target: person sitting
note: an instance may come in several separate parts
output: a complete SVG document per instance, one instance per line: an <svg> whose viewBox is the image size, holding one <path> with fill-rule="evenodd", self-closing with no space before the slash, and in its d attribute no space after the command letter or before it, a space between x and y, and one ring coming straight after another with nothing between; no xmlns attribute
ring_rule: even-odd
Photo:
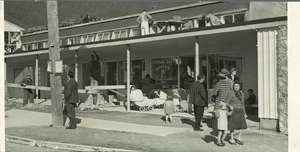
<svg viewBox="0 0 300 152"><path fill-rule="evenodd" d="M253 93L253 89L249 89L248 92L249 95L246 101L247 106L250 107L252 105L256 104L256 95Z"/></svg>

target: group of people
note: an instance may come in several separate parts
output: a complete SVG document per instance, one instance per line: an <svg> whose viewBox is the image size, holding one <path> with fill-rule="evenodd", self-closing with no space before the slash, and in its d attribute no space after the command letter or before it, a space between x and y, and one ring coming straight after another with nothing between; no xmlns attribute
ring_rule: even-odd
<svg viewBox="0 0 300 152"><path fill-rule="evenodd" d="M150 28L152 24L156 24L158 22L145 10L143 10L141 14L138 15L137 21L140 25L140 29L141 35L148 35L150 32ZM207 26L211 26L220 25L225 23L224 19L221 19L216 16L212 14L203 14L205 15L200 15L202 16L198 19L201 20L198 22L204 21L203 26L206 26L206 22L207 22ZM200 22L199 24L201 24Z"/></svg>
<svg viewBox="0 0 300 152"><path fill-rule="evenodd" d="M244 96L239 83L239 79L236 75L236 69L231 69L231 72L224 68L218 73L219 80L216 85L215 90L213 94L213 98L215 98L214 111L214 129L218 131L217 139L216 144L219 146L225 146L224 140L227 135L228 130L230 134L230 139L228 142L233 145L238 144L243 145L244 143L241 137L241 130L247 128L246 119L247 115L245 109ZM202 131L201 126L201 120L203 116L204 108L207 104L207 97L206 92L202 83L205 79L204 75L200 74L197 78L198 80L191 86L190 97L189 102L193 104L194 108L195 120L194 131ZM234 139L234 134L237 129L238 131L238 137Z"/></svg>

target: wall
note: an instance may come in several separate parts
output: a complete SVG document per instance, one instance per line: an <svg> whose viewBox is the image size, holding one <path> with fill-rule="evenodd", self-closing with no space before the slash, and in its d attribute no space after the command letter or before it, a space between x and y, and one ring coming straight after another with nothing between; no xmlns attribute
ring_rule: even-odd
<svg viewBox="0 0 300 152"><path fill-rule="evenodd" d="M277 39L277 77L278 97L278 105L279 125L279 131L283 133L288 134L288 77L287 56L287 26L280 26L278 30Z"/></svg>
<svg viewBox="0 0 300 152"><path fill-rule="evenodd" d="M279 17L283 16L287 16L287 5L286 7L287 2L260 2L252 1L251 3L250 1L249 14L249 20L255 20L267 18Z"/></svg>

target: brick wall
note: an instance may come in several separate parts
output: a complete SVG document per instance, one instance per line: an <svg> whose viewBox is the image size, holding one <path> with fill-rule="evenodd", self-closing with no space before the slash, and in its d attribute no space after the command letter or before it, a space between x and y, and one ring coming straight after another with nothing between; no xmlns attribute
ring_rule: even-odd
<svg viewBox="0 0 300 152"><path fill-rule="evenodd" d="M288 132L288 78L287 53L287 26L280 26L278 30L277 39L277 77L278 97L278 107L279 123L278 128L280 132L287 134Z"/></svg>

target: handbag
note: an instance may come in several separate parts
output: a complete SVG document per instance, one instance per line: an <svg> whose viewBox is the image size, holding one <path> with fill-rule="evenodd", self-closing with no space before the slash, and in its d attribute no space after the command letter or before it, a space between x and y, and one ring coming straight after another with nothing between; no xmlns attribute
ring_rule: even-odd
<svg viewBox="0 0 300 152"><path fill-rule="evenodd" d="M215 102L216 102L217 97L219 96L220 91L219 89L216 95L214 93L212 96L212 101Z"/></svg>

